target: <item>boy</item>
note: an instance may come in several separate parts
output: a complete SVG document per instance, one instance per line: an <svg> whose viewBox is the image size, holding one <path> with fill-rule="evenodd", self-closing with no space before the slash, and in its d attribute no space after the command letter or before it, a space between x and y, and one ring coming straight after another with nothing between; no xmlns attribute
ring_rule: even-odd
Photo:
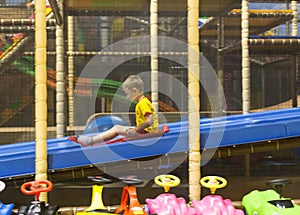
<svg viewBox="0 0 300 215"><path fill-rule="evenodd" d="M33 8L35 4L35 1L34 0L32 1L27 3L26 6L29 10L32 6ZM51 7L50 4L48 0L46 0L46 8Z"/></svg>
<svg viewBox="0 0 300 215"><path fill-rule="evenodd" d="M123 82L122 87L127 97L132 101L137 101L137 104L135 108L136 118L136 127L125 126L117 125L114 126L110 129L98 135L94 136L81 136L81 135L77 138L77 142L81 144L93 145L93 144L106 141L111 139L119 135L123 135L127 137L134 137L140 134L145 134L150 132L157 131L159 125L157 115L155 110L151 102L143 95L144 91L144 85L142 80L139 76L131 75Z"/></svg>
<svg viewBox="0 0 300 215"><path fill-rule="evenodd" d="M51 6L48 0L46 0L46 15L48 16L52 10L51 11ZM33 8L35 6L35 2L34 0L32 1L27 3L26 6L28 9ZM35 18L35 14L32 14L29 18L29 19L33 19Z"/></svg>

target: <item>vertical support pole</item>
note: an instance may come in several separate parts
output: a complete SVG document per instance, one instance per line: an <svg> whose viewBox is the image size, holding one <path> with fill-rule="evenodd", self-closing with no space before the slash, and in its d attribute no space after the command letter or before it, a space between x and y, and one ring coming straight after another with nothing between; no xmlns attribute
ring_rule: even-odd
<svg viewBox="0 0 300 215"><path fill-rule="evenodd" d="M265 92L266 87L265 80L265 68L263 65L261 74L261 78L262 88L261 86L262 92ZM265 102L266 98L265 97L265 93L262 93L262 107L265 107Z"/></svg>
<svg viewBox="0 0 300 215"><path fill-rule="evenodd" d="M199 85L200 81L199 48L199 32L198 28L199 8L199 0L188 0L187 5L187 11L188 19L187 23L188 33L188 98L188 132L189 154L189 200L199 200L201 195L200 184L201 171L200 168L201 157L200 152L200 113L199 115L200 107L200 98L199 100L200 89Z"/></svg>
<svg viewBox="0 0 300 215"><path fill-rule="evenodd" d="M286 35L289 36L290 36L290 21L287 21L286 24ZM291 2L288 0L286 0L286 9L289 10L290 8L289 3Z"/></svg>
<svg viewBox="0 0 300 215"><path fill-rule="evenodd" d="M224 70L223 72L224 64L224 57L220 52L221 49L224 48L224 19L223 17L219 17L218 20L218 44L217 63L217 72L218 78L221 84L218 87L218 111L219 111L218 115L222 115L223 109L224 100L223 99L223 91L224 75Z"/></svg>
<svg viewBox="0 0 300 215"><path fill-rule="evenodd" d="M242 42L242 102L243 114L248 114L250 110L250 66L248 38L249 36L249 11L248 0L242 0L242 5L241 24L242 30L241 34Z"/></svg>
<svg viewBox="0 0 300 215"><path fill-rule="evenodd" d="M292 81L293 84L292 89L292 105L293 107L297 107L298 106L297 97L297 88L298 70L298 57L296 54L294 57L293 55L292 65L293 63L292 70L293 74L292 75L293 80ZM293 0L291 1L293 14L292 25L292 36L298 36L298 18L297 5L297 1L295 0Z"/></svg>
<svg viewBox="0 0 300 215"><path fill-rule="evenodd" d="M150 9L150 21L151 49L151 97L153 106L157 112L158 110L158 0L151 0Z"/></svg>
<svg viewBox="0 0 300 215"><path fill-rule="evenodd" d="M298 34L298 17L297 6L297 2L296 0L292 0L291 2L292 6L293 19L292 20L292 36L297 36Z"/></svg>
<svg viewBox="0 0 300 215"><path fill-rule="evenodd" d="M68 110L69 116L69 126L74 126L74 54L73 56L74 48L74 20L73 16L68 16L67 22L68 24L67 30L68 40L68 73L68 102L69 112Z"/></svg>
<svg viewBox="0 0 300 215"><path fill-rule="evenodd" d="M296 84L297 84L296 80L297 68L297 57L298 56L294 55L292 57L291 79L291 93L292 103L292 107L297 107L297 89Z"/></svg>
<svg viewBox="0 0 300 215"><path fill-rule="evenodd" d="M47 179L47 114L47 86L46 82L47 80L47 71L46 67L47 57L46 53L47 49L47 43L46 20L46 9L45 0L36 0L35 3L35 128L36 148L35 173L36 171L35 180L43 180ZM40 200L43 201L47 201L47 193L41 193Z"/></svg>
<svg viewBox="0 0 300 215"><path fill-rule="evenodd" d="M60 25L56 25L56 137L59 138L65 136L65 126L66 128L65 121L65 75L64 62L65 62L64 58L65 54L64 45L64 38L63 21ZM57 1L58 7L62 17L63 17L63 0L59 0L61 1Z"/></svg>
<svg viewBox="0 0 300 215"><path fill-rule="evenodd" d="M244 156L244 162L245 172L245 176L250 176L250 153L246 153Z"/></svg>
<svg viewBox="0 0 300 215"><path fill-rule="evenodd" d="M100 17L100 50L103 49L109 45L109 40L108 23L108 17L104 16L102 17ZM104 113L105 113L107 109L106 107L107 105L107 100L103 97L102 96L100 100L101 102L101 107L100 105L101 111L99 112ZM110 58L105 57L101 57L102 62L104 62L108 60Z"/></svg>

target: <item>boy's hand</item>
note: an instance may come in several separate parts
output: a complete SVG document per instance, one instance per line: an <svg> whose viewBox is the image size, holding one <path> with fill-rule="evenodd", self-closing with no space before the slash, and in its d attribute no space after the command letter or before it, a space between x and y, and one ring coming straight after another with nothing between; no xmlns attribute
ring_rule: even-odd
<svg viewBox="0 0 300 215"><path fill-rule="evenodd" d="M31 2L30 2L26 4L26 7L29 9L35 5Z"/></svg>
<svg viewBox="0 0 300 215"><path fill-rule="evenodd" d="M127 135L128 137L132 137L137 135L137 133L134 128L131 128L127 130Z"/></svg>

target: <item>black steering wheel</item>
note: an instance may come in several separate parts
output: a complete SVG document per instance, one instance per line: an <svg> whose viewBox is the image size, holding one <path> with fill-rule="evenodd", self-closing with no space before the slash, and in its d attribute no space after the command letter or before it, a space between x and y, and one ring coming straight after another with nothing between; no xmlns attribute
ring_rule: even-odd
<svg viewBox="0 0 300 215"><path fill-rule="evenodd" d="M267 186L272 188L275 189L275 190L280 196L281 199L282 189L283 185L284 186L292 183L290 179L273 179L275 180L271 180L267 182L266 183Z"/></svg>
<svg viewBox="0 0 300 215"><path fill-rule="evenodd" d="M113 182L113 180L100 176L88 176L87 178L92 181L97 183L98 184L102 184L100 185L104 184L108 184Z"/></svg>
<svg viewBox="0 0 300 215"><path fill-rule="evenodd" d="M139 179L135 176L131 176L131 175L129 176L119 177L119 181L120 180L124 183L129 186L132 185L139 185L143 184L143 180Z"/></svg>

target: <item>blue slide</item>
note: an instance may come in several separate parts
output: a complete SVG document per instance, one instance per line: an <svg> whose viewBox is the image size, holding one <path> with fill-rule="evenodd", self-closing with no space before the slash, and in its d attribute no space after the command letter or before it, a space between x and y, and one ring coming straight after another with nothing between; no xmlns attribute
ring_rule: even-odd
<svg viewBox="0 0 300 215"><path fill-rule="evenodd" d="M118 143L88 147L83 147L69 140L68 137L53 139L48 139L48 167L49 171L58 171L68 169L72 169L99 164L104 164L162 155L167 154L186 153L188 150L188 122L184 120L168 124L170 132L165 134L162 138L141 139ZM300 108L292 108L273 111L254 113L242 115L236 115L201 119L200 123L201 143L201 149L210 149L222 147L230 147L239 145L266 141L300 137ZM0 146L0 179L28 176L35 174L35 141L27 142L3 145Z"/></svg>

